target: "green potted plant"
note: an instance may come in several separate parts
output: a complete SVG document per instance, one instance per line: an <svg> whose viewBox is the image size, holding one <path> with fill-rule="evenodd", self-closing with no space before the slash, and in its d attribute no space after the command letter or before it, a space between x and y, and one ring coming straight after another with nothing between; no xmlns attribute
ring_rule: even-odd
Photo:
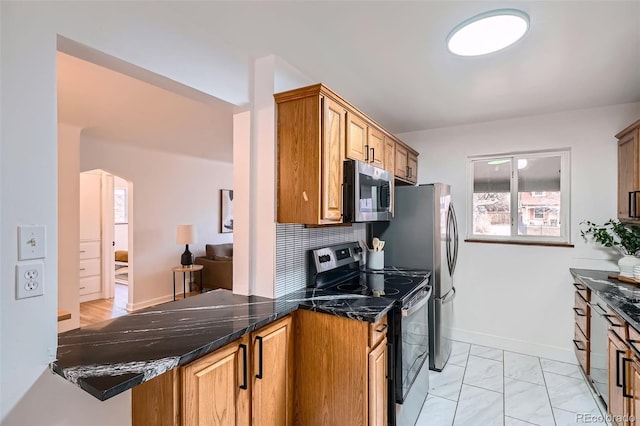
<svg viewBox="0 0 640 426"><path fill-rule="evenodd" d="M594 241L606 247L611 247L617 250L623 255L618 261L618 265L620 269L620 275L630 277L634 276L634 266L640 266L640 258L637 257L640 252L640 226L628 224L624 224L614 219L610 219L602 225L586 220L581 223L581 235L587 242L587 236L591 236Z"/></svg>

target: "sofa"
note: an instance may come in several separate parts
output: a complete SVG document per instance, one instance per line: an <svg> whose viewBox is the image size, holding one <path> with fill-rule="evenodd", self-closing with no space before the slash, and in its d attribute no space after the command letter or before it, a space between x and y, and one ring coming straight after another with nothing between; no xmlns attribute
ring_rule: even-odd
<svg viewBox="0 0 640 426"><path fill-rule="evenodd" d="M195 258L194 263L203 266L202 275L202 279L203 283L200 282L200 273L195 273L195 280L197 287L197 291L212 289L222 288L232 290L233 284L233 243L215 245L207 244L205 247L205 256L199 256Z"/></svg>

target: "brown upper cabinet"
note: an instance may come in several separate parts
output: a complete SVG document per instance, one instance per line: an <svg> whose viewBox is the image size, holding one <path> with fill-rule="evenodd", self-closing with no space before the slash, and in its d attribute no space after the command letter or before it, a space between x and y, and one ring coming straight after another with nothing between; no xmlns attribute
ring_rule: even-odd
<svg viewBox="0 0 640 426"><path fill-rule="evenodd" d="M343 178L343 163L345 159L356 159L393 172L398 169L396 148L399 144L405 148L404 175L395 177L406 183L416 183L409 176L417 176L417 169L409 169L409 152L416 161L413 167L417 168L417 152L408 147L322 83L273 95L277 105L277 222L282 223L297 223L319 225L337 224L343 222L342 190Z"/></svg>
<svg viewBox="0 0 640 426"><path fill-rule="evenodd" d="M618 220L625 222L640 222L640 120L637 121L620 132L615 136L618 140Z"/></svg>
<svg viewBox="0 0 640 426"><path fill-rule="evenodd" d="M395 147L395 172L394 172L396 179L402 182L412 184L417 183L417 178L418 164L417 159L418 153L402 142L396 142Z"/></svg>

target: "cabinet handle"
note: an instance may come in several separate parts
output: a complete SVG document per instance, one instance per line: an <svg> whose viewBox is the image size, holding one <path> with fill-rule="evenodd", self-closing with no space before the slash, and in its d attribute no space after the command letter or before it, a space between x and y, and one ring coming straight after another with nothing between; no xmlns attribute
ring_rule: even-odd
<svg viewBox="0 0 640 426"><path fill-rule="evenodd" d="M256 340L258 341L258 372L255 377L258 379L262 379L263 377L263 338L260 336L256 336Z"/></svg>
<svg viewBox="0 0 640 426"><path fill-rule="evenodd" d="M240 344L239 347L243 352L243 383L244 384L240 385L240 389L247 390L248 388L248 367L247 350L247 346L244 344Z"/></svg>
<svg viewBox="0 0 640 426"><path fill-rule="evenodd" d="M388 327L388 324L382 324L384 325L380 328L375 330L376 332L381 333L385 331Z"/></svg>
<svg viewBox="0 0 640 426"><path fill-rule="evenodd" d="M573 338L573 342L576 348L580 351L584 351L587 349L584 346L582 347L579 346L578 343L582 343L581 341L574 339Z"/></svg>
<svg viewBox="0 0 640 426"><path fill-rule="evenodd" d="M410 177L410 168L407 164L406 169L406 176L407 178Z"/></svg>
<svg viewBox="0 0 640 426"><path fill-rule="evenodd" d="M632 340L630 340L630 339L626 341L629 346L636 355L636 356L640 358L640 349L634 344L636 343L640 343L640 342Z"/></svg>
<svg viewBox="0 0 640 426"><path fill-rule="evenodd" d="M586 288L583 284L579 283L573 283L573 286L578 290L582 291L586 290Z"/></svg>
<svg viewBox="0 0 640 426"><path fill-rule="evenodd" d="M640 218L637 213L637 196L640 192L640 191L630 191L629 193L628 208L628 216L631 218Z"/></svg>
<svg viewBox="0 0 640 426"><path fill-rule="evenodd" d="M609 323L610 327L621 327L621 325L620 324L616 324L609 318L614 316L610 314L603 314L602 317Z"/></svg>
<svg viewBox="0 0 640 426"><path fill-rule="evenodd" d="M365 151L366 155L365 162L369 163L369 145L367 144L365 144Z"/></svg>
<svg viewBox="0 0 640 426"><path fill-rule="evenodd" d="M371 162L375 162L375 148L371 147L373 148L370 148L370 150L372 154L371 159L372 157Z"/></svg>
<svg viewBox="0 0 640 426"><path fill-rule="evenodd" d="M87 251L85 250L80 250L80 253L84 253Z"/></svg>
<svg viewBox="0 0 640 426"><path fill-rule="evenodd" d="M576 314L577 315L582 317L586 316L586 314L582 309L575 307L573 309Z"/></svg>
<svg viewBox="0 0 640 426"><path fill-rule="evenodd" d="M616 387L622 387L622 383L620 383L620 355L625 353L625 351L620 350L616 350Z"/></svg>
<svg viewBox="0 0 640 426"><path fill-rule="evenodd" d="M632 399L633 395L626 392L627 387L626 378L627 377L626 372L626 363L633 361L629 358L623 357L622 360L622 393L624 398L627 398Z"/></svg>
<svg viewBox="0 0 640 426"><path fill-rule="evenodd" d="M87 286L83 286L79 288L82 290L86 288L86 287Z"/></svg>
<svg viewBox="0 0 640 426"><path fill-rule="evenodd" d="M80 268L80 271L82 271L86 270L86 268Z"/></svg>

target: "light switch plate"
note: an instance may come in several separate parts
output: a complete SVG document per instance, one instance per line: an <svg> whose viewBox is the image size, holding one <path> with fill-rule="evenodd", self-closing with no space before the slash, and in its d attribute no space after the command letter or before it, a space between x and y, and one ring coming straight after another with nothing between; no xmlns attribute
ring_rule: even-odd
<svg viewBox="0 0 640 426"><path fill-rule="evenodd" d="M43 262L40 261L36 262L29 262L16 265L16 299L20 299L38 296L42 296L44 287L44 266Z"/></svg>
<svg viewBox="0 0 640 426"><path fill-rule="evenodd" d="M46 248L46 232L44 225L20 225L18 228L18 239L19 245L18 256L18 260L23 260L40 259L46 257L45 246Z"/></svg>

